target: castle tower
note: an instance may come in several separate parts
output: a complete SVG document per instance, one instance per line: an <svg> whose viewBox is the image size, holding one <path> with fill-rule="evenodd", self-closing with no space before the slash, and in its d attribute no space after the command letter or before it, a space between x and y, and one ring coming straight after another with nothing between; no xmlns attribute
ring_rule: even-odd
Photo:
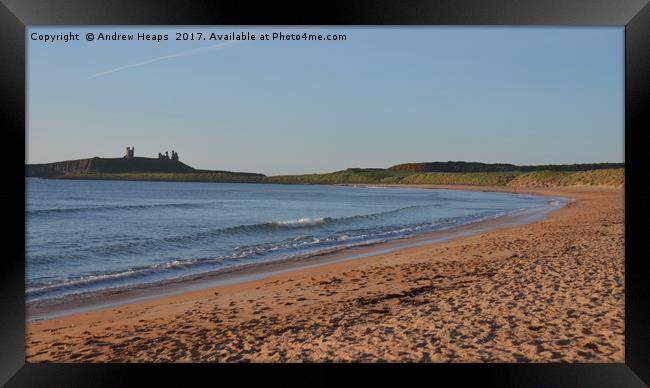
<svg viewBox="0 0 650 388"><path fill-rule="evenodd" d="M126 147L124 158L129 159L133 159L134 157L134 147Z"/></svg>

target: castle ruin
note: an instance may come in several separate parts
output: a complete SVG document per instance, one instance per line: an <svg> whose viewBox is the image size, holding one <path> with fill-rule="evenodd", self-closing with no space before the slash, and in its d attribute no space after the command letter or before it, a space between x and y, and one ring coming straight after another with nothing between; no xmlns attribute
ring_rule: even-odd
<svg viewBox="0 0 650 388"><path fill-rule="evenodd" d="M158 159L161 160L171 160L178 161L179 159L178 153L176 153L173 149L171 152L171 158L169 155L168 150L167 152L166 150L164 155L161 153L158 154Z"/></svg>
<svg viewBox="0 0 650 388"><path fill-rule="evenodd" d="M134 147L126 147L126 149L124 157L125 159L129 159L129 160L134 158Z"/></svg>
<svg viewBox="0 0 650 388"><path fill-rule="evenodd" d="M179 161L179 158L178 153L173 150L171 151L171 155L170 157L168 150L167 152L166 150L164 154L158 152L158 160L168 160ZM136 149L132 146L133 147L126 147L125 153L124 155L124 159L130 160L134 159L134 149Z"/></svg>

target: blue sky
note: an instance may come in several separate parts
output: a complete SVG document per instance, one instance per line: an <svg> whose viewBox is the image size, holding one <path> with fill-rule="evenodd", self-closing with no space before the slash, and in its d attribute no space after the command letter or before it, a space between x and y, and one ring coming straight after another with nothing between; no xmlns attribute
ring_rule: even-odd
<svg viewBox="0 0 650 388"><path fill-rule="evenodd" d="M197 168L282 174L331 171L352 167L383 167L406 162L459 160L524 164L622 162L624 127L624 28L428 28L365 28L347 27L313 28L242 27L170 28L40 28L28 30L28 102L27 163L39 163L96 156L119 157L126 146L135 146L137 156L157 156L158 152L175 149L183 162ZM249 31L256 34L277 32L346 33L347 41L250 41L221 46L216 41L174 41L176 31L214 33ZM169 42L86 42L85 33L111 32L169 34ZM81 41L55 44L29 40L29 34L71 32L80 33Z"/></svg>

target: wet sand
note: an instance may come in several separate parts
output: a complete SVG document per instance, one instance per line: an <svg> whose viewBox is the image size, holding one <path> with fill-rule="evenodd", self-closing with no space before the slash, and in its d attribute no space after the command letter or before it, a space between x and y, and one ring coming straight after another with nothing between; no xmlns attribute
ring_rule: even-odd
<svg viewBox="0 0 650 388"><path fill-rule="evenodd" d="M27 362L189 362L242 361L265 362L341 361L508 362L624 362L624 232L623 189L586 187L511 190L507 188L447 186L443 188L504 191L570 197L576 200L539 221L527 225L508 226L439 243L394 250L387 253L287 271L256 280L199 290L27 324Z"/></svg>

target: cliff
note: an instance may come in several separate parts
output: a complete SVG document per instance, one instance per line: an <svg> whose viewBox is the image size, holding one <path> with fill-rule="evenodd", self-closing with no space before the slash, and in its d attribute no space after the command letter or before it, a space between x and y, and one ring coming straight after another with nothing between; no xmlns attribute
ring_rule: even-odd
<svg viewBox="0 0 650 388"><path fill-rule="evenodd" d="M153 158L135 157L131 159L121 158L103 158L96 157L92 158L64 161L42 164L30 164L26 165L26 177L54 177L63 176L69 173L124 173L135 172L158 173L185 173L194 172L195 169L179 161L171 160L165 160Z"/></svg>
<svg viewBox="0 0 650 388"><path fill-rule="evenodd" d="M76 171L87 171L92 164L93 159L81 159L77 160L73 160L42 164L26 164L26 177L52 177L62 175L69 172Z"/></svg>

